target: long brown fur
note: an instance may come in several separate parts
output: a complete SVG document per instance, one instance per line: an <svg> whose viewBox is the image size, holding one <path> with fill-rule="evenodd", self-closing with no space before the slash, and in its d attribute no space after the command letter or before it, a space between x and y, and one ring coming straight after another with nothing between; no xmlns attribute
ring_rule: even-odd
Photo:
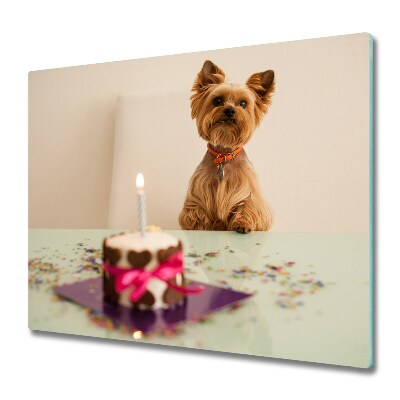
<svg viewBox="0 0 400 400"><path fill-rule="evenodd" d="M208 150L191 178L184 205L179 217L180 227L187 230L232 230L245 233L252 231L267 231L272 223L272 212L263 198L255 171L243 149L234 159L224 164L225 177L221 180L217 177L217 168L213 161L214 157ZM225 82L225 74L218 66L206 60L193 85L191 101L192 117L196 122L200 137L209 143L218 152L231 152L239 147L243 147L249 140L269 107L275 86L274 72L270 70L252 75L243 86ZM228 106L235 110L234 123L227 123L224 111ZM218 97L222 98L224 102L216 107L212 101ZM244 109L239 103L243 100L248 104Z"/></svg>

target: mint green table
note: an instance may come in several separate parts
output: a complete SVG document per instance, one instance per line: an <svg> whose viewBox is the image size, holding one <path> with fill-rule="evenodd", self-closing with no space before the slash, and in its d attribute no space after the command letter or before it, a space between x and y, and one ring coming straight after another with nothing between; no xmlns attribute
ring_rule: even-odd
<svg viewBox="0 0 400 400"><path fill-rule="evenodd" d="M98 276L96 265L101 261L100 249L103 238L115 232L110 230L61 230L33 229L29 232L29 329L47 331L160 344L254 355L367 368L371 363L371 307L369 239L367 234L300 233L268 233L260 232L244 235L230 232L169 231L184 242L186 276L190 279L256 294L236 309L227 309L211 315L203 321L183 324L178 331L133 338L132 333L111 326L110 322L73 303L58 299L51 290L54 285L74 282Z"/></svg>

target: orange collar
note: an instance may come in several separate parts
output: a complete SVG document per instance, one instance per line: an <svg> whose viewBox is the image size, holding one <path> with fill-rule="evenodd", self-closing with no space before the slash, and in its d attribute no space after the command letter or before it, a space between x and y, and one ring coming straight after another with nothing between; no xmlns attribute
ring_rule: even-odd
<svg viewBox="0 0 400 400"><path fill-rule="evenodd" d="M220 163L228 161L235 158L235 156L243 150L243 147L240 147L230 153L221 153L216 151L211 148L210 143L209 145L208 143L207 148L210 153L216 157L214 160L214 164L220 164Z"/></svg>

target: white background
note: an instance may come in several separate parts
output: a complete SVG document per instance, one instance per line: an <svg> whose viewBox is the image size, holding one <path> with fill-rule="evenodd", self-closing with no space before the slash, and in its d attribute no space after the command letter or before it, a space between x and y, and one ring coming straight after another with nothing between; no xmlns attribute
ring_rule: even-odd
<svg viewBox="0 0 400 400"><path fill-rule="evenodd" d="M0 392L2 398L78 399L91 398L131 398L141 396L168 398L278 398L314 399L361 398L372 399L398 396L399 346L399 299L400 273L398 242L399 209L400 199L398 185L400 131L398 122L400 83L399 41L400 31L395 2L361 1L334 1L329 4L319 1L270 2L262 1L221 2L204 0L196 2L158 1L135 3L131 1L95 2L72 1L54 2L37 0L33 2L2 2L0 8L1 73L0 78L1 179L2 193L1 206L3 270L1 290L1 367ZM376 281L376 366L373 372L277 360L217 354L47 334L32 334L27 327L27 73L33 70L240 46L368 31L376 37L376 135L377 180Z"/></svg>

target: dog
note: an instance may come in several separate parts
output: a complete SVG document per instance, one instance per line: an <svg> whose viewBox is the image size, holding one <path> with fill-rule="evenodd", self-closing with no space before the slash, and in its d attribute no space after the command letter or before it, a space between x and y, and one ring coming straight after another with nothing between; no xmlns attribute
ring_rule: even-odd
<svg viewBox="0 0 400 400"><path fill-rule="evenodd" d="M212 62L207 59L193 84L191 100L191 115L196 121L199 136L207 142L207 152L191 178L182 210L179 216L179 224L183 230L225 230L246 233L253 231L268 231L272 223L272 212L262 195L256 173L243 148L249 141L271 104L271 97L275 89L275 71L269 70L251 75L244 86L226 82L224 72Z"/></svg>

